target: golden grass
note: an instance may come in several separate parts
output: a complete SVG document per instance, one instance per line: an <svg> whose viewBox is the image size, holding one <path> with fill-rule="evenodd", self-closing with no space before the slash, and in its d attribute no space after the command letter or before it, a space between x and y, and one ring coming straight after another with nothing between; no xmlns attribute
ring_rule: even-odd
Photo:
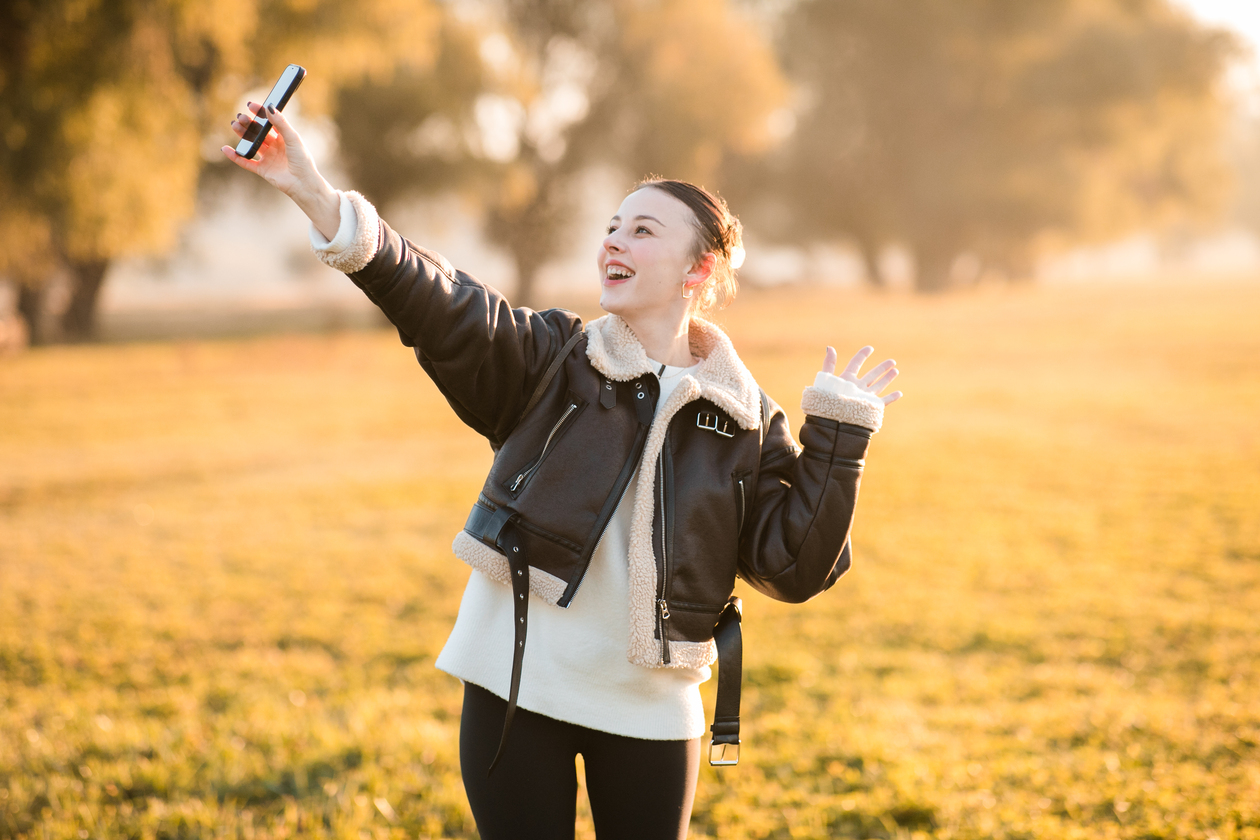
<svg viewBox="0 0 1260 840"><path fill-rule="evenodd" d="M751 369L798 423L797 403L828 342L848 351L868 341L900 361L905 392L872 446L855 535L856 567L831 593L797 608L746 595L745 761L735 769L703 769L693 825L694 837L1260 838L1260 524L1260 285L1191 283L1102 288L996 289L930 300L818 290L746 294L726 322ZM460 685L433 667L468 572L448 551L490 461L489 447L461 427L393 334L377 332L213 342L57 348L0 362L0 837L475 837L456 761Z"/></svg>

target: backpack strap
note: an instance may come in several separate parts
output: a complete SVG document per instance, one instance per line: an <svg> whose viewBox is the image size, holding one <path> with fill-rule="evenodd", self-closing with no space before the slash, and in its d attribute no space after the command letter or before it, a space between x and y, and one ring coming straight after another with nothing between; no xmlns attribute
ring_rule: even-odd
<svg viewBox="0 0 1260 840"><path fill-rule="evenodd" d="M568 339L559 352L552 360L535 389L521 414L517 424L536 406L566 358L584 335L584 331L579 331ZM490 440L491 448L497 455L503 444L502 442Z"/></svg>
<svg viewBox="0 0 1260 840"><path fill-rule="evenodd" d="M572 335L551 362L533 393L521 415L522 418L529 414L541 399L545 391L568 355L584 335L584 331L579 331Z"/></svg>
<svg viewBox="0 0 1260 840"><path fill-rule="evenodd" d="M742 673L742 634L741 629L742 603L740 598L732 595L720 614L714 630L714 638L718 655L718 686L711 734L709 761L711 766L734 766L739 762L739 720Z"/></svg>
<svg viewBox="0 0 1260 840"><path fill-rule="evenodd" d="M717 648L718 670L718 685L710 746L709 761L712 766L729 766L738 764L739 758L740 701L742 677L742 601L733 594L720 614L714 629L714 640ZM765 391L759 389L761 409L760 442L763 447L769 420L769 404ZM757 463L753 471L752 486L754 502L759 475L760 446Z"/></svg>
<svg viewBox="0 0 1260 840"><path fill-rule="evenodd" d="M761 413L761 421L759 429L759 448L758 457L753 471L752 484L753 499L751 501L755 502L755 496L758 485L761 454L763 448L769 422L770 422L769 401L764 389L759 389L759 394Z"/></svg>
<svg viewBox="0 0 1260 840"><path fill-rule="evenodd" d="M759 388L759 396L761 412L760 438L760 442L764 445L766 430L770 421L768 398L764 390Z"/></svg>

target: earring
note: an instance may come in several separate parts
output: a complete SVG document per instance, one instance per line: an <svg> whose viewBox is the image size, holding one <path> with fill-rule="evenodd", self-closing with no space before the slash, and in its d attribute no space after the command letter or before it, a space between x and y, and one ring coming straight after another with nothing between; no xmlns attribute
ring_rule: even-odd
<svg viewBox="0 0 1260 840"><path fill-rule="evenodd" d="M685 284L683 285L681 295L683 299L691 299L694 293L694 289L689 287Z"/></svg>

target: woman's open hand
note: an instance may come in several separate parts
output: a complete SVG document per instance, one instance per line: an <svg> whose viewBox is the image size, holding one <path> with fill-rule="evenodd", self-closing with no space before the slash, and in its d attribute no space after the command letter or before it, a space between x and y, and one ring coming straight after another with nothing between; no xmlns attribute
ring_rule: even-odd
<svg viewBox="0 0 1260 840"><path fill-rule="evenodd" d="M822 371L853 383L863 390L882 400L885 405L890 404L904 395L899 390L881 397L878 393L892 383L899 373L894 360L890 359L881 362L864 375L860 375L860 368L874 352L874 348L870 346L863 347L854 355L841 373L836 374L837 353L833 347L827 346Z"/></svg>
<svg viewBox="0 0 1260 840"><path fill-rule="evenodd" d="M225 156L242 168L259 176L288 196L303 209L326 239L334 239L340 224L340 198L319 172L313 159L299 134L280 111L273 108L264 114L273 126L253 159L247 159L237 154L233 147L226 145L221 148ZM230 125L237 136L243 136L252 120L248 115L238 114ZM261 114L262 106L250 101L247 106L252 114Z"/></svg>

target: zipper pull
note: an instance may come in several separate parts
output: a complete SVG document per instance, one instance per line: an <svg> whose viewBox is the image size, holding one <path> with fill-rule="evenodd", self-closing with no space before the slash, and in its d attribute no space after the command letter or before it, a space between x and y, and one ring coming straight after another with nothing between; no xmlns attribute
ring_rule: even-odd
<svg viewBox="0 0 1260 840"><path fill-rule="evenodd" d="M671 661L667 632L665 623L669 617L669 612L667 602L664 598L657 601L660 618L659 623L659 630L661 646L661 663L664 665L669 665Z"/></svg>
<svg viewBox="0 0 1260 840"><path fill-rule="evenodd" d="M525 478L526 473L523 472L517 477L511 486L510 489L511 492L515 492Z"/></svg>

